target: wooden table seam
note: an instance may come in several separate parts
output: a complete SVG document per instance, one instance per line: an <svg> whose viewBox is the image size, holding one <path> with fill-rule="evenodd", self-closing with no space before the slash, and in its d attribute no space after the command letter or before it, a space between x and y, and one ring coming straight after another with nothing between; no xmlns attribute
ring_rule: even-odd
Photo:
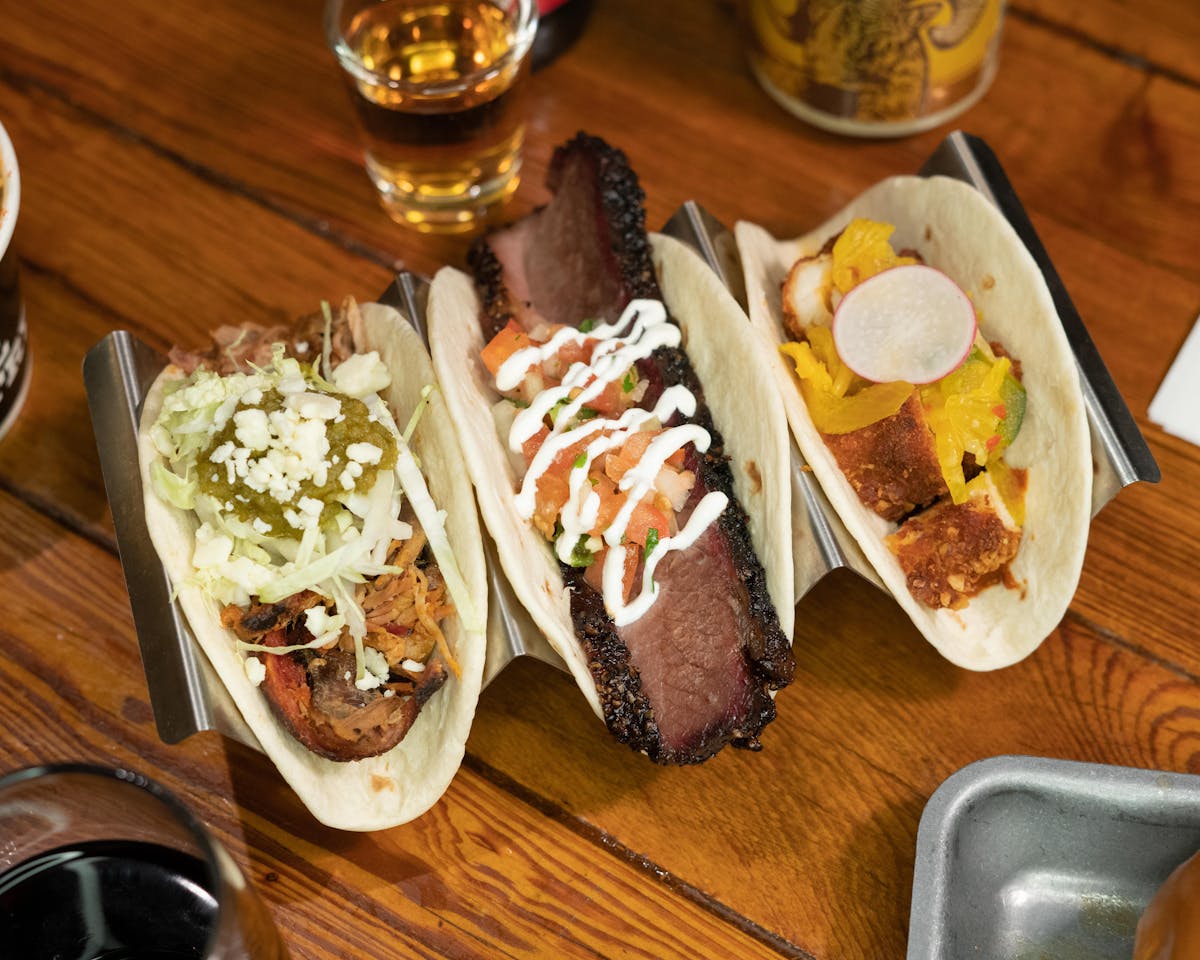
<svg viewBox="0 0 1200 960"><path fill-rule="evenodd" d="M1093 51L1127 66L1153 76L1158 76L1194 90L1200 90L1200 80L1177 70L1093 36L1083 29L1055 21L1035 11L1008 4L1007 15L1017 20L1075 42Z"/></svg>

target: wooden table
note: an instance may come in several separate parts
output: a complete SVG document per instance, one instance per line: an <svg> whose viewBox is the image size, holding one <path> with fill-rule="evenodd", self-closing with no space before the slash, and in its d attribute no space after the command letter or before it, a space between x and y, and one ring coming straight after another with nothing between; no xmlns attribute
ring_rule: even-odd
<svg viewBox="0 0 1200 960"><path fill-rule="evenodd" d="M795 674L759 755L728 750L700 768L660 769L611 741L564 674L521 660L483 693L463 769L442 801L417 823L369 836L319 828L262 756L208 733L169 747L155 733L80 379L84 351L113 328L128 328L154 346L194 342L220 321L287 319L347 292L369 298L402 266L422 272L464 260L465 240L424 238L400 229L381 213L363 171L338 69L322 43L319 0L179 4L134 0L0 0L0 114L16 145L25 185L18 234L34 359L33 391L15 428L0 446L0 591L11 606L0 624L0 768L72 758L133 765L166 783L208 822L265 896L297 957L901 957L905 946L917 824L927 798L952 771L983 757L1013 752L1200 773L1199 450L1148 423L1145 409L1200 308L1200 69L1200 13L1194 4L1015 0L1005 26L1000 73L990 93L958 122L997 151L1163 469L1162 484L1130 487L1094 520L1082 581L1067 618L1031 658L998 674L965 673L939 658L892 601L851 575L831 575L798 604ZM787 236L819 222L880 177L915 171L947 130L896 141L856 142L813 132L777 108L748 76L728 2L605 0L576 48L533 78L531 142L514 216L546 199L541 182L552 147L583 127L625 148L648 193L649 223L660 224L683 200L695 197L726 223L745 217Z"/></svg>

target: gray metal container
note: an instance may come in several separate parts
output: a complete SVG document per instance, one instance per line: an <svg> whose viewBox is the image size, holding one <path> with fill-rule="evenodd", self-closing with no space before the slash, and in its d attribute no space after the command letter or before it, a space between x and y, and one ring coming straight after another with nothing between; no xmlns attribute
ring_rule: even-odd
<svg viewBox="0 0 1200 960"><path fill-rule="evenodd" d="M919 824L907 960L1084 960L1126 960L1131 956L1137 919L1174 868L1200 849L1200 776L1011 755L978 761L953 774L938 788L927 803Z"/></svg>

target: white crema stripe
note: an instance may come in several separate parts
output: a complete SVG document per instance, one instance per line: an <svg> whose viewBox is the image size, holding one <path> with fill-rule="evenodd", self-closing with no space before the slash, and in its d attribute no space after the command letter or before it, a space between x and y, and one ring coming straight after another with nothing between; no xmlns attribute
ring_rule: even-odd
<svg viewBox="0 0 1200 960"><path fill-rule="evenodd" d="M657 596L657 586L654 580L654 573L659 563L669 551L688 549L708 527L720 517L729 502L727 496L720 492L710 492L698 503L685 527L677 535L660 540L644 564L641 591L629 604L622 603L625 556L628 546L611 546L605 560L602 581L606 607L616 626L621 627L638 619L650 608Z"/></svg>
<svg viewBox="0 0 1200 960"><path fill-rule="evenodd" d="M677 413L690 418L696 411L696 397L680 384L665 389L652 411L631 408L615 419L596 418L566 429L584 407L633 366L660 347L677 347L681 341L680 329L668 321L663 303L655 300L634 300L614 324L602 324L585 333L571 327L558 330L547 343L517 350L498 369L495 380L499 391L516 390L531 367L542 364L568 344L596 340L590 363L572 363L560 385L542 391L515 417L508 437L511 450L517 452L542 429L544 420L557 405L566 404L556 413L552 430L530 463L516 498L517 512L527 520L535 515L537 482L561 452L595 435L570 471L568 499L559 518L563 531L554 544L557 557L569 564L577 545L596 523L601 501L586 479L594 459L620 447L648 421L666 422ZM721 514L729 501L724 494L713 491L700 500L684 528L673 537L662 537L645 562L641 592L628 606L624 603L625 532L638 504L653 488L660 470L674 453L690 442L703 454L712 442L707 431L692 423L665 430L650 443L638 462L623 475L618 487L628 498L602 537L609 550L601 576L604 605L618 627L642 617L658 596L652 575L661 559L670 551L687 549Z"/></svg>

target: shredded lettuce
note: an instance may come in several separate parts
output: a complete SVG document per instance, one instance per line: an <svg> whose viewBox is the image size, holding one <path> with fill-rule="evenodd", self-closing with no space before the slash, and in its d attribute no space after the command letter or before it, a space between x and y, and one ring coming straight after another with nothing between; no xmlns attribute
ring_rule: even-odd
<svg viewBox="0 0 1200 960"><path fill-rule="evenodd" d="M433 386L425 386L402 434L382 398L371 391L361 397L375 418L396 438L399 450L395 470L381 470L369 491L350 490L337 499L341 506L325 522L279 536L238 518L232 504L199 491L198 470L218 468L201 457L241 406L257 403L268 390L287 395L308 391L351 395L385 388L392 377L376 353L362 354L331 370L331 313L325 304L326 326L322 355L309 365L285 356L283 344L274 345L271 365L224 377L202 368L167 390L162 410L150 436L161 458L151 465L151 483L157 496L177 509L193 511L199 522L193 556L193 583L219 602L246 606L253 597L270 604L306 590L314 590L331 602L355 643L357 682L367 677L363 642L367 631L365 614L355 597L355 586L374 576L404 571L387 563L391 541L411 537L412 526L398 519L405 496L412 504L460 617L469 629L484 629L477 610L459 570L444 529L445 514L433 502L409 443L427 406ZM325 632L308 644L270 647L238 641L238 650L277 654L323 646L337 638Z"/></svg>

